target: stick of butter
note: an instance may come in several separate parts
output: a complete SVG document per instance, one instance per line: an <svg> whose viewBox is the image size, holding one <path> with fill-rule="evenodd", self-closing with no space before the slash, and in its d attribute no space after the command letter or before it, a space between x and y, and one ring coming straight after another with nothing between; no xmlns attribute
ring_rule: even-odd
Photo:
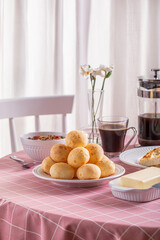
<svg viewBox="0 0 160 240"><path fill-rule="evenodd" d="M156 167L149 167L142 170L125 175L120 178L120 185L124 187L134 188L141 189L146 189L152 187L152 185L153 185L160 182L160 168Z"/></svg>

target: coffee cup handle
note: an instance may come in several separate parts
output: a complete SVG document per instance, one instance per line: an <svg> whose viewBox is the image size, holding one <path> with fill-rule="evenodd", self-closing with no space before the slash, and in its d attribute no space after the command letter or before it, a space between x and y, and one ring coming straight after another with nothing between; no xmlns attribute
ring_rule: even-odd
<svg viewBox="0 0 160 240"><path fill-rule="evenodd" d="M127 130L132 130L133 132L133 134L129 141L127 142L123 149L123 151L125 151L127 147L128 147L131 142L135 137L137 135L137 131L135 127L130 127L126 130L129 131Z"/></svg>

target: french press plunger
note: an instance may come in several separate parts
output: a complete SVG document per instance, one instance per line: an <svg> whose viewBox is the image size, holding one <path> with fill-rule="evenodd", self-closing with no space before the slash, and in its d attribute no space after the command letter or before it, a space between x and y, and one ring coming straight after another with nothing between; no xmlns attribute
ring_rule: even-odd
<svg viewBox="0 0 160 240"><path fill-rule="evenodd" d="M138 124L138 138L139 144L143 146L156 145L160 145L160 79L157 74L160 69L151 69L151 71L154 71L154 76L150 78L151 77L139 77L138 80L138 101L139 105Z"/></svg>

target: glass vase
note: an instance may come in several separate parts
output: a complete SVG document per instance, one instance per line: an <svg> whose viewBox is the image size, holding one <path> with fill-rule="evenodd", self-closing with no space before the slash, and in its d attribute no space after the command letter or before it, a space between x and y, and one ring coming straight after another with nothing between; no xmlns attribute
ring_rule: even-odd
<svg viewBox="0 0 160 240"><path fill-rule="evenodd" d="M100 144L100 138L98 129L97 124L97 119L100 117L102 117L103 104L104 94L104 90L97 90L91 91L93 90L88 90L88 125L89 127L88 132L88 136L89 142L92 142Z"/></svg>

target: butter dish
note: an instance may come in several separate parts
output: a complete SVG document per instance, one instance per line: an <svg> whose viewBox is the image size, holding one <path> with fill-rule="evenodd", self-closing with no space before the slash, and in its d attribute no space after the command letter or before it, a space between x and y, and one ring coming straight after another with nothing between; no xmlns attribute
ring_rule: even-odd
<svg viewBox="0 0 160 240"><path fill-rule="evenodd" d="M152 187L147 189L139 189L124 187L120 186L120 178L117 178L109 182L109 184L111 191L113 195L114 196L121 199L130 201L139 202L146 202L154 200L160 198L160 194L159 183Z"/></svg>

